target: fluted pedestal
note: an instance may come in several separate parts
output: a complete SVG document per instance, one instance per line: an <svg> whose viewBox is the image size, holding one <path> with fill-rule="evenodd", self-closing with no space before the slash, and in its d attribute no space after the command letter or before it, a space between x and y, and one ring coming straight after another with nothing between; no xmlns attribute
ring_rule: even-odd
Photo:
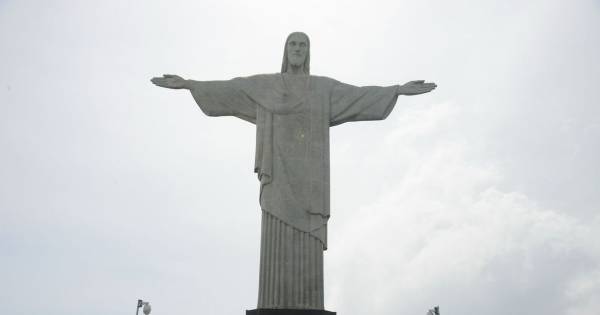
<svg viewBox="0 0 600 315"><path fill-rule="evenodd" d="M262 221L258 304L256 309L296 310L303 309L320 310L324 309L323 268L323 243L318 239L308 233L296 229L263 210Z"/></svg>

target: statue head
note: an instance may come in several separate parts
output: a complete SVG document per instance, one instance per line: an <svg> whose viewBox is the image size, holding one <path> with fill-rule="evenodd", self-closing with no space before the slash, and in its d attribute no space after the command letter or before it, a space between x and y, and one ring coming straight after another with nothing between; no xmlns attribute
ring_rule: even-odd
<svg viewBox="0 0 600 315"><path fill-rule="evenodd" d="M310 41L308 36L302 32L294 32L289 34L285 42L284 53L281 72L284 73L288 71L289 67L299 67L304 74L310 74Z"/></svg>

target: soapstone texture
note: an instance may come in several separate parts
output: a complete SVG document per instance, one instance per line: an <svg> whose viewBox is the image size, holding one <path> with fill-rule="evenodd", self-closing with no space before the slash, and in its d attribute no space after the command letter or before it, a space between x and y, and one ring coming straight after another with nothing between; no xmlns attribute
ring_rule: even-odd
<svg viewBox="0 0 600 315"><path fill-rule="evenodd" d="M384 87L355 87L329 78L309 75L292 75L285 73L276 73L222 81L191 82L190 88L192 95L204 113L210 116L235 116L257 125L255 169L261 184L260 203L262 209L297 229L309 233L320 240L326 249L326 225L330 215L329 202L329 127L352 121L385 119L396 103L398 86Z"/></svg>
<svg viewBox="0 0 600 315"><path fill-rule="evenodd" d="M310 74L310 40L304 33L291 33L286 40L281 73L255 75L222 81L202 81L186 80L175 75L152 78L152 82L158 86L177 89L188 89L201 110L208 116L234 116L256 125L256 140L255 171L260 182L260 206L262 210L262 221L258 309L290 309L323 310L323 251L327 249L327 224L330 214L329 128L348 122L385 119L392 110L399 95L415 95L429 92L435 88L435 84L422 81L412 81L405 84L386 87L373 86L359 87L340 82L330 78Z"/></svg>

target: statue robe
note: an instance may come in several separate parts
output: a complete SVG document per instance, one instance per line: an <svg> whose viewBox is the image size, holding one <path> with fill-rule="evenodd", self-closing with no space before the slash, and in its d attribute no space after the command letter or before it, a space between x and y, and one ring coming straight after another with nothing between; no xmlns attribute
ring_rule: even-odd
<svg viewBox="0 0 600 315"><path fill-rule="evenodd" d="M330 216L329 179L329 127L352 121L377 120L385 119L392 110L396 101L398 86L382 87L358 87L342 83L326 77L282 74L267 74L222 81L194 81L191 93L202 111L209 116L234 116L256 124L256 146L255 169L261 184L259 201L262 210L261 259L258 308L288 308L323 309L323 252L327 247L327 222Z"/></svg>

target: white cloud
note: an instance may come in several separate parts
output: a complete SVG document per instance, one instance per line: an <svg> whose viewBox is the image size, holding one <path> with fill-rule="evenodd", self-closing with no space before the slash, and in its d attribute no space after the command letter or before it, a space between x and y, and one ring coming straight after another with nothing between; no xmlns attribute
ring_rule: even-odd
<svg viewBox="0 0 600 315"><path fill-rule="evenodd" d="M573 279L568 285L565 292L566 296L569 300L570 304L567 310L566 314L571 315L592 315L597 314L600 307L600 299L598 299L598 294L600 291L600 268L595 271L583 274Z"/></svg>
<svg viewBox="0 0 600 315"><path fill-rule="evenodd" d="M497 187L500 178L494 168L473 161L477 159L472 156L477 150L461 139L460 133L445 131L459 127L466 108L448 103L404 111L395 127L356 168L373 169L375 173L373 181L391 165L391 172L404 174L393 179L387 179L375 202L365 204L357 211L342 217L342 226L333 231L328 263L330 306L341 313L376 313L380 314L417 313L439 303L450 314L524 314L537 309L545 314L564 314L566 309L576 306L575 301L593 301L592 297L600 295L600 288L594 280L582 281L577 279L588 274L600 259L600 250L584 240L600 239L598 222L581 222L558 211L540 208L534 200L519 192L504 192ZM417 143L423 139L433 139L430 147ZM344 154L356 155L349 146ZM379 170L374 159L380 161Z"/></svg>

